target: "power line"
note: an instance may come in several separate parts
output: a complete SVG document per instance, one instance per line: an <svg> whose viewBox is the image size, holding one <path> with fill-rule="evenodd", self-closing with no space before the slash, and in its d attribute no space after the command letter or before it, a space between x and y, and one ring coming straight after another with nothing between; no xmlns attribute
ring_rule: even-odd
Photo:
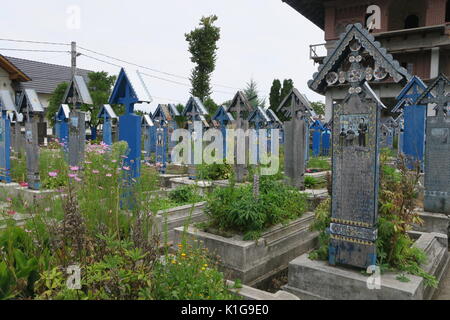
<svg viewBox="0 0 450 320"><path fill-rule="evenodd" d="M191 84L184 83L177 81L153 75L148 74L146 73L140 72L140 74L153 78L171 83L187 87L191 87ZM111 65L121 68L123 66L107 61L82 53L81 56L84 56L91 59ZM217 93L230 94L234 94L231 92L229 92L217 90L212 90Z"/></svg>
<svg viewBox="0 0 450 320"><path fill-rule="evenodd" d="M156 69L141 65L125 60L114 57L97 51L80 46L77 46L77 48L111 59L117 61L138 67L144 69L163 74L173 77L181 79L190 80L188 77L175 74ZM51 45L70 46L70 43L69 43L42 41L24 40L14 39L0 38L0 41L4 41L22 43L38 44ZM19 49L1 48L0 50L16 51L33 52L65 52L67 51L47 50ZM214 83L212 83L213 86L231 89L236 90L234 89L240 90L240 88L233 87ZM101 62L108 63L107 61L90 56L86 55L86 56ZM228 94L230 92L220 91L216 90L215 92L226 93ZM116 64L110 63L111 65L120 66ZM168 80L162 78L160 80Z"/></svg>
<svg viewBox="0 0 450 320"><path fill-rule="evenodd" d="M67 43L51 42L41 41L23 40L12 39L8 39L0 38L0 41L16 42L21 43L27 43L38 44L55 45L61 45L68 46L71 44Z"/></svg>
<svg viewBox="0 0 450 320"><path fill-rule="evenodd" d="M101 53L100 52L85 48L81 46L77 46L77 48L96 54L107 58L131 65L144 69L174 77L187 80L191 80L188 77L182 76L152 68L134 63L132 62L117 58L116 58L112 56ZM214 86L232 89L238 89L239 91L239 88L228 86L213 83Z"/></svg>
<svg viewBox="0 0 450 320"><path fill-rule="evenodd" d="M33 49L28 49L10 48L0 48L0 50L7 51L12 51L29 52L35 52L52 53L70 53L69 51L57 50L51 50Z"/></svg>

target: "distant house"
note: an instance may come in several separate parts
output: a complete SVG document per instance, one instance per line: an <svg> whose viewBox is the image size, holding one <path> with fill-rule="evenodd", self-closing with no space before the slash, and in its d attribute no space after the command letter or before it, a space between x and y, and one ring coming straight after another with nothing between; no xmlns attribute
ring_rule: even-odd
<svg viewBox="0 0 450 320"><path fill-rule="evenodd" d="M28 88L35 89L44 108L47 108L51 94L61 82L70 82L71 78L71 68L69 67L13 57L9 57L0 55L0 88L7 88L17 98L23 89ZM81 76L88 82L88 73L93 71L82 69L77 69L77 74Z"/></svg>

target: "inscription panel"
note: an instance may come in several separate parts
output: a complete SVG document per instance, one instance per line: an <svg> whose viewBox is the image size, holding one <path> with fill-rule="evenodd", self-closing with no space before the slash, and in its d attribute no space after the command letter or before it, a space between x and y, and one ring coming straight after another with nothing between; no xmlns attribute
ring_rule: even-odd
<svg viewBox="0 0 450 320"><path fill-rule="evenodd" d="M444 213L450 214L450 171L447 169L450 168L450 119L443 117L429 117L427 124L427 138L425 164L425 194L424 209L429 212Z"/></svg>

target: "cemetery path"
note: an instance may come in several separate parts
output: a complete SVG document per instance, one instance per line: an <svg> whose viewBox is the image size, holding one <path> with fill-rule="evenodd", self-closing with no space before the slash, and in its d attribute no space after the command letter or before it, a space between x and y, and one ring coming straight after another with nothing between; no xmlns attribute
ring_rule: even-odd
<svg viewBox="0 0 450 320"><path fill-rule="evenodd" d="M446 273L442 279L440 286L433 297L433 300L450 300L450 269L449 267Z"/></svg>

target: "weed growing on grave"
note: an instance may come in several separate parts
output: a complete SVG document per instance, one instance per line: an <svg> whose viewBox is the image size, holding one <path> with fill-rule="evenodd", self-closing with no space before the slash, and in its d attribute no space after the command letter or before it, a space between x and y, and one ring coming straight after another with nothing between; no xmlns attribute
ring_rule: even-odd
<svg viewBox="0 0 450 320"><path fill-rule="evenodd" d="M197 168L198 176L200 180L225 180L231 177L233 169L232 166L225 163L214 163L212 164L206 164L198 165Z"/></svg>
<svg viewBox="0 0 450 320"><path fill-rule="evenodd" d="M44 189L48 189L52 190L67 186L68 184L68 166L65 158L64 152L61 147L56 149L48 148L41 148L39 156L39 169L42 187Z"/></svg>
<svg viewBox="0 0 450 320"><path fill-rule="evenodd" d="M187 185L185 186L181 186L169 192L168 197L171 201L179 205L196 203L197 202L203 201L203 198L199 193L197 186Z"/></svg>
<svg viewBox="0 0 450 320"><path fill-rule="evenodd" d="M331 222L331 199L327 199L318 205L315 211L315 218L314 222L311 226L311 231L319 231L319 244L318 248L310 253L309 258L313 260L328 260L328 252L330 236L327 230Z"/></svg>
<svg viewBox="0 0 450 320"><path fill-rule="evenodd" d="M215 188L208 196L207 205L205 211L210 220L205 227L209 230L217 230L221 232L243 233L245 240L258 239L262 233L270 227L280 223L285 224L292 220L299 218L307 209L307 204L306 195L291 187L277 180L272 176L262 176L260 182L260 194L258 199L254 199L253 187L250 185L238 186L231 186L224 188Z"/></svg>
<svg viewBox="0 0 450 320"><path fill-rule="evenodd" d="M25 182L27 177L26 166L26 161L23 155L19 153L15 153L14 155L10 157L11 163L11 171L10 169L11 177L12 181L19 183L21 182Z"/></svg>
<svg viewBox="0 0 450 320"><path fill-rule="evenodd" d="M152 293L148 292L148 295L155 299L162 300L231 300L238 298L229 291L224 279L223 274L217 270L218 266L217 263L212 263L212 259L208 257L207 249L191 246L184 243L178 245L178 250L176 254L172 255L167 255L156 263L154 271L154 279Z"/></svg>
<svg viewBox="0 0 450 320"><path fill-rule="evenodd" d="M168 277L175 281L180 274L189 277L183 282L186 295L179 298L187 299L187 292L195 297L214 298L227 297L228 291L222 276L206 254L201 255L186 249L184 254L202 262L205 276L193 273L189 263L178 266L178 275L162 274L156 266L161 255L167 259L168 255L160 249L159 235L152 233L154 213L151 209L160 199L151 196L150 190L156 190L157 182L156 171L149 171L130 185L127 176L129 169L123 164L128 148L125 142L108 147L102 144L87 146L85 162L79 167L67 168L67 186L62 188L60 194L48 196L30 204L11 198L5 209L0 213L4 230L0 230L0 299L153 299L164 296L157 288L165 287ZM71 290L67 288L67 268L70 264L81 267L81 290ZM17 214L12 208L20 209L20 213L30 216L22 227L17 227L13 219ZM131 202L125 202L122 195L128 191ZM187 200L192 201L195 195L191 194ZM133 204L130 208L123 204Z"/></svg>

